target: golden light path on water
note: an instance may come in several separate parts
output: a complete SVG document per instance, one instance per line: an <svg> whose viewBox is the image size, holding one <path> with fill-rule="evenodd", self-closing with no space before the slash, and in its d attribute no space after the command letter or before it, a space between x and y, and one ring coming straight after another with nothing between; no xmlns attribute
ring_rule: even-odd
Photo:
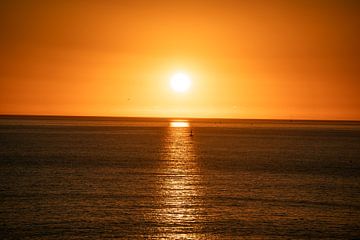
<svg viewBox="0 0 360 240"><path fill-rule="evenodd" d="M194 137L190 135L191 130L189 122L185 121L172 121L167 129L167 132L164 138L161 172L162 172L162 177L159 184L161 200L161 208L159 208L158 221L160 222L159 231L162 235L161 237L176 239L195 239L200 237L199 234L201 231L201 219L203 208L201 199L202 191L202 187L200 174L196 156L196 148L194 145Z"/></svg>

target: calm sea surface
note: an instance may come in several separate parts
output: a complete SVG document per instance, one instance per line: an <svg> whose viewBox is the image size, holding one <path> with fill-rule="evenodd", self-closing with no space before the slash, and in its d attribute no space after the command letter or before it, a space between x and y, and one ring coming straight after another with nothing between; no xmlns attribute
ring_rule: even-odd
<svg viewBox="0 0 360 240"><path fill-rule="evenodd" d="M136 239L237 239L241 238L254 239L284 238L289 239L311 239L315 238L360 239L360 122L274 121L246 120L198 120L178 121L163 119L64 117L17 117L1 116L0 121L0 239L94 239L113 238Z"/></svg>

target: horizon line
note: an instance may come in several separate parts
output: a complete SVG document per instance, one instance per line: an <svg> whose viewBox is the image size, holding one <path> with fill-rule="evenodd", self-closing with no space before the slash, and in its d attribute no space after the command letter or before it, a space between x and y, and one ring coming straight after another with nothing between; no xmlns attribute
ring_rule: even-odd
<svg viewBox="0 0 360 240"><path fill-rule="evenodd" d="M0 118L3 117L66 117L76 117L83 118L87 117L98 118L136 118L151 119L184 120L199 120L204 119L204 120L208 119L221 120L240 120L249 121L253 120L274 121L274 120L279 121L330 121L334 122L338 121L345 122L360 122L360 119L322 119L300 118L243 118L221 117L167 117L145 116L129 116L125 115L121 116L117 115L73 115L51 114L0 114Z"/></svg>

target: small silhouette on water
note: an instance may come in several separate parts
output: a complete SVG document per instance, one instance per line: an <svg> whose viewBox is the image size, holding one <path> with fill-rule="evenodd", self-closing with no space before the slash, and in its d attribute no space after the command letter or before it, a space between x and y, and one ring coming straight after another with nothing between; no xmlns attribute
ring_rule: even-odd
<svg viewBox="0 0 360 240"><path fill-rule="evenodd" d="M189 136L192 137L193 137L193 133L192 128Z"/></svg>

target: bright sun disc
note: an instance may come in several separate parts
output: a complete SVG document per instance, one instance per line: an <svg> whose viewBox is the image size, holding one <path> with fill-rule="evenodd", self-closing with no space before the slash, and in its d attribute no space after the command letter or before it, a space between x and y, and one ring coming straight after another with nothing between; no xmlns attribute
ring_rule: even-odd
<svg viewBox="0 0 360 240"><path fill-rule="evenodd" d="M175 73L171 78L170 84L172 89L177 92L185 92L189 89L191 85L191 81L190 77L186 74L182 73Z"/></svg>

